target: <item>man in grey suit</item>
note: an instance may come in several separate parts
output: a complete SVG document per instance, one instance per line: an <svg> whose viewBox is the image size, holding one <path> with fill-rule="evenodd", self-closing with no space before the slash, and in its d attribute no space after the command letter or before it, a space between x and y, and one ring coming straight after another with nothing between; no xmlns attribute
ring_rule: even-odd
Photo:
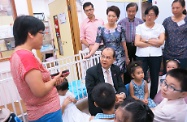
<svg viewBox="0 0 187 122"><path fill-rule="evenodd" d="M86 71L86 86L88 94L88 99L89 111L91 115L95 115L98 113L102 113L102 111L101 109L96 107L92 98L92 91L94 87L95 86L100 83L106 82L104 83L110 83L113 87L116 93L117 101L117 102L121 102L126 97L125 92L126 94L126 90L124 85L122 81L121 73L119 67L113 64L115 60L115 51L111 48L106 48L102 51L100 59L100 63L95 66L94 66L90 68Z"/></svg>

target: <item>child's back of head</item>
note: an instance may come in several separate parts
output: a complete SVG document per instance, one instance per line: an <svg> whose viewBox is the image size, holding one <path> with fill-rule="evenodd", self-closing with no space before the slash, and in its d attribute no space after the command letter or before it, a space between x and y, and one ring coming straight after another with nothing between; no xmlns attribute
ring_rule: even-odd
<svg viewBox="0 0 187 122"><path fill-rule="evenodd" d="M60 95L65 95L65 94L68 89L68 80L65 78L63 82L59 85L56 86L56 88Z"/></svg>
<svg viewBox="0 0 187 122"><path fill-rule="evenodd" d="M107 83L101 83L97 85L96 85L93 90L92 93L92 97L97 106L99 106L101 109L106 110L112 110L110 109L114 108L115 100L115 93L114 89L112 85Z"/></svg>
<svg viewBox="0 0 187 122"><path fill-rule="evenodd" d="M154 116L153 112L150 109L150 108L141 101L137 100L133 101L129 103L121 104L117 110L116 111L116 121L114 122L122 122L120 121L125 122L127 121L132 122L153 122Z"/></svg>

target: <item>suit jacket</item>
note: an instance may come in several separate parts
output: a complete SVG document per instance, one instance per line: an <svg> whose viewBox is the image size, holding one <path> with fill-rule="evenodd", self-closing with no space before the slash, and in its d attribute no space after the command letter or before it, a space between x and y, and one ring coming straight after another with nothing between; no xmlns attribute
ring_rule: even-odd
<svg viewBox="0 0 187 122"><path fill-rule="evenodd" d="M92 98L92 91L94 87L95 86L100 83L105 82L103 73L101 64L100 63L98 64L97 65L90 68L86 71L86 86L88 95L88 99L89 111L91 115L96 115L98 113L102 113L102 110L99 108L95 107L94 102ZM126 90L124 85L122 81L121 74L119 67L113 64L112 64L110 69L111 69L112 80L113 80L115 91L116 89L117 93L123 92L126 93Z"/></svg>

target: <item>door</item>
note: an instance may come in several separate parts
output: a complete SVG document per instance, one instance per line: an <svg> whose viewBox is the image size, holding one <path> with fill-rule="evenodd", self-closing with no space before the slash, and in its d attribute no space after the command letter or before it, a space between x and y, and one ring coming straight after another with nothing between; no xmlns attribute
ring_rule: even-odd
<svg viewBox="0 0 187 122"><path fill-rule="evenodd" d="M73 0L55 0L49 4L50 17L51 25L54 37L55 46L57 50L57 57L59 58L63 56L71 56L79 52L77 51L80 50L80 42L78 36L79 38L79 29L78 25L79 24L74 24L79 22L76 19L76 14L73 10L77 8L76 7L72 7ZM59 18L56 20L54 20L55 17ZM72 17L73 16L75 17Z"/></svg>

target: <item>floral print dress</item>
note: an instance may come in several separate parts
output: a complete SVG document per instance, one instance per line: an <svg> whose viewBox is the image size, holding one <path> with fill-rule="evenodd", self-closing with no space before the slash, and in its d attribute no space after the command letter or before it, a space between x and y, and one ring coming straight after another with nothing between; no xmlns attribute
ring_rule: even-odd
<svg viewBox="0 0 187 122"><path fill-rule="evenodd" d="M98 28L96 40L96 43L101 43L103 42L105 47L109 47L113 48L116 54L116 61L113 63L119 67L122 73L126 72L125 63L125 53L124 49L122 45L122 42L125 42L125 33L123 28L119 25L116 25L118 26L114 29L108 29L103 26L99 27Z"/></svg>
<svg viewBox="0 0 187 122"><path fill-rule="evenodd" d="M142 79L142 84L141 85L137 85L134 81L135 80L131 80L132 84L133 84L134 94L138 99L143 100L145 95L144 89L145 87L145 82L147 81L143 80ZM148 98L148 105L151 109L152 108L156 107L156 103L150 98Z"/></svg>

